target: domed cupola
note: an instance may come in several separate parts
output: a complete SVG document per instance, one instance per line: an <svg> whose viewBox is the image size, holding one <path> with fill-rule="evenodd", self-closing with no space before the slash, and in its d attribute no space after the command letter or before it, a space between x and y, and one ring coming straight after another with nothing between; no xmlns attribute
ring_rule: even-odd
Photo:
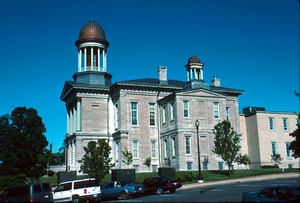
<svg viewBox="0 0 300 203"><path fill-rule="evenodd" d="M187 64L185 65L187 73L187 81L195 80L199 80L203 81L203 67L204 65L197 56L194 55L190 57Z"/></svg>
<svg viewBox="0 0 300 203"><path fill-rule="evenodd" d="M78 49L78 72L93 71L106 72L107 69L106 64L106 50L110 43L105 39L105 35L104 31L100 25L95 21L91 20L81 28L79 35L79 39L75 43Z"/></svg>
<svg viewBox="0 0 300 203"><path fill-rule="evenodd" d="M201 61L197 56L193 55L188 59L188 63L185 65L187 74L187 84L184 88L192 89L201 88L206 89L210 89L210 86L206 83L204 82L203 77L203 68L204 64Z"/></svg>

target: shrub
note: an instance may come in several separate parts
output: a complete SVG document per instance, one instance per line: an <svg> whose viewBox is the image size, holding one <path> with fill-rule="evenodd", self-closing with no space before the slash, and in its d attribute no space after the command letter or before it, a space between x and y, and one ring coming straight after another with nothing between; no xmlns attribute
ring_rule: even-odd
<svg viewBox="0 0 300 203"><path fill-rule="evenodd" d="M55 174L55 172L51 170L48 171L48 176L51 177Z"/></svg>
<svg viewBox="0 0 300 203"><path fill-rule="evenodd" d="M266 169L279 168L279 166L277 165L265 165L261 166L262 169Z"/></svg>

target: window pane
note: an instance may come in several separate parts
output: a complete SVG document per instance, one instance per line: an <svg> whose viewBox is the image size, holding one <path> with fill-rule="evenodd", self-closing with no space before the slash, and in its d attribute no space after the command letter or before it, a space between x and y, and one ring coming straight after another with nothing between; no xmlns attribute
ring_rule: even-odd
<svg viewBox="0 0 300 203"><path fill-rule="evenodd" d="M137 109L138 103L136 102L132 102L131 105L131 124L133 125L137 125L138 123L138 107Z"/></svg>
<svg viewBox="0 0 300 203"><path fill-rule="evenodd" d="M150 126L155 126L155 105L156 104L152 103L150 104L149 105L149 118Z"/></svg>
<svg viewBox="0 0 300 203"><path fill-rule="evenodd" d="M184 117L187 118L189 117L189 101L183 101L184 103L183 102L184 107L183 105L184 112L182 113L184 113Z"/></svg>

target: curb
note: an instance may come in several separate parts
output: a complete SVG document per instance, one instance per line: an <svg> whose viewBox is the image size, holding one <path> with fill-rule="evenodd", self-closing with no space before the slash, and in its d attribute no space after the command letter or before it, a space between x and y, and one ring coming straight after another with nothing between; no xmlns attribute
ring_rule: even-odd
<svg viewBox="0 0 300 203"><path fill-rule="evenodd" d="M210 186L217 185L221 185L233 183L250 182L255 181L276 179L279 178L285 178L300 177L300 173L296 173L296 172L294 173L287 173L271 174L265 175L253 176L249 177L232 179L228 180L216 181L207 182L199 183L193 183L184 185L180 188L177 190L184 190L194 188Z"/></svg>

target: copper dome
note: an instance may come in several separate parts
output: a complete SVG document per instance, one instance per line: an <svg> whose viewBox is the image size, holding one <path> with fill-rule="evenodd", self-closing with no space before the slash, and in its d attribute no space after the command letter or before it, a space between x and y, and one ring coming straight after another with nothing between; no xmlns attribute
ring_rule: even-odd
<svg viewBox="0 0 300 203"><path fill-rule="evenodd" d="M188 64L193 63L201 63L200 59L196 56L194 55L190 57L188 61Z"/></svg>
<svg viewBox="0 0 300 203"><path fill-rule="evenodd" d="M89 21L89 22L84 25L80 31L79 35L79 39L75 42L76 46L77 46L82 43L89 42L97 42L105 44L107 46L110 44L106 41L105 36L104 30L102 28L96 21L92 20Z"/></svg>

